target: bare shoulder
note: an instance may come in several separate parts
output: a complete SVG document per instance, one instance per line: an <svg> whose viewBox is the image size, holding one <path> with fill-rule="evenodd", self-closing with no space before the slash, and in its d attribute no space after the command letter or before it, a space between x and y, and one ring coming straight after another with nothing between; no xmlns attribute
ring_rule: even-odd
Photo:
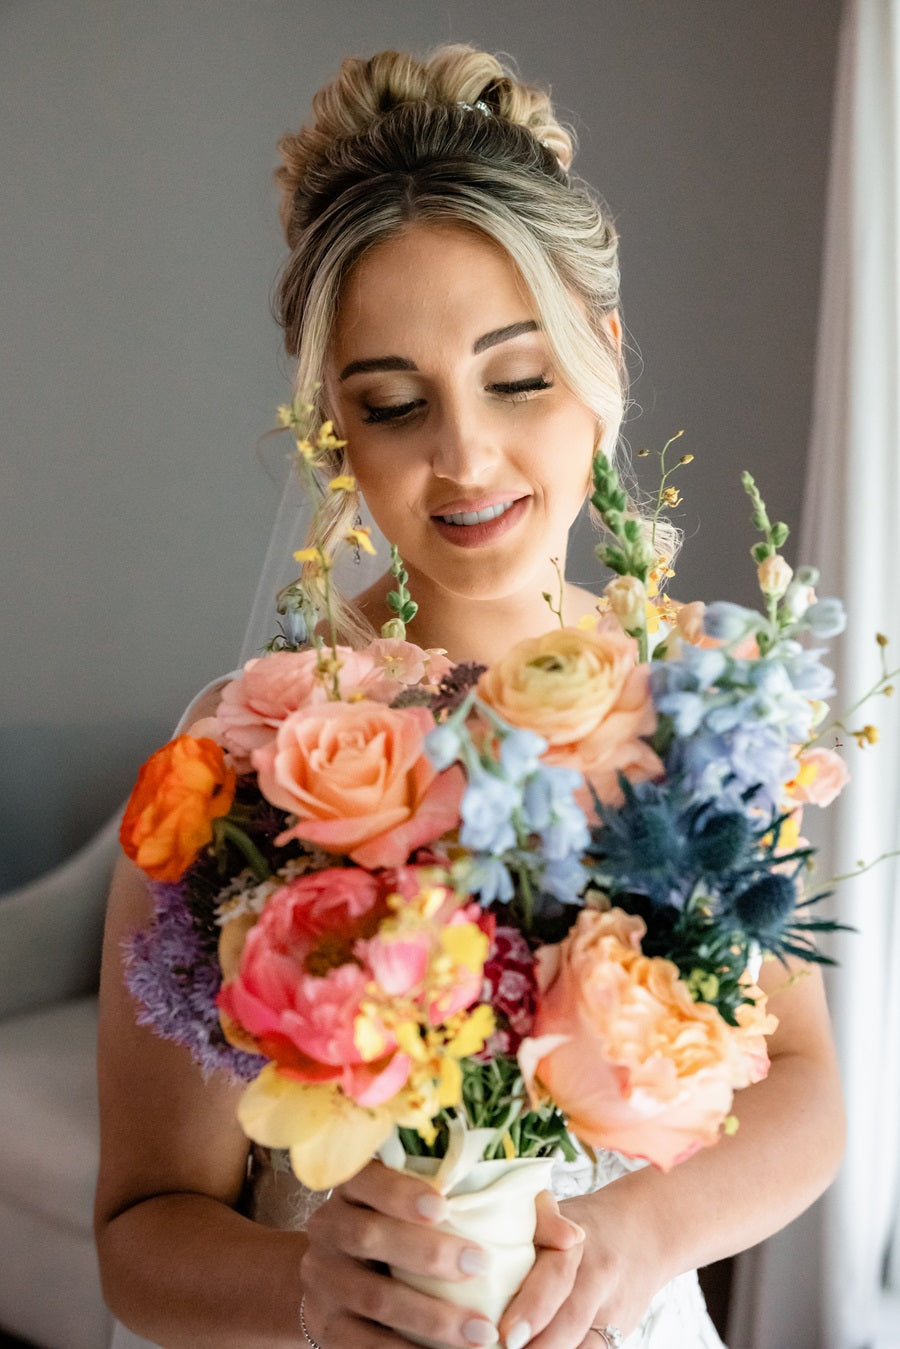
<svg viewBox="0 0 900 1349"><path fill-rule="evenodd" d="M216 678L199 691L188 705L178 724L179 730L187 730L198 722L215 715L225 686L235 677L234 672Z"/></svg>
<svg viewBox="0 0 900 1349"><path fill-rule="evenodd" d="M564 615L567 625L573 625L585 617L597 617L598 596L585 588L568 583L565 590L564 605Z"/></svg>

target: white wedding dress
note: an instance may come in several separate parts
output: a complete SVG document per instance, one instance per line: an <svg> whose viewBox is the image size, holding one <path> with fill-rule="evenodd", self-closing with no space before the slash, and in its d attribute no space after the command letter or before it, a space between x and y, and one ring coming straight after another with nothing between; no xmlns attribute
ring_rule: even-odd
<svg viewBox="0 0 900 1349"><path fill-rule="evenodd" d="M650 1304L640 1325L624 1342L623 1349L725 1349L708 1315L695 1272L678 1277L660 1290ZM265 1226L301 1231L324 1195L305 1189L285 1167L274 1165L266 1150L254 1147L246 1207L247 1214ZM625 1174L631 1166L615 1153L600 1152L595 1163L584 1155L572 1163L561 1161L554 1168L551 1186L558 1199L564 1199L592 1192ZM112 1349L160 1349L156 1345L117 1325L112 1339ZM337 1345L322 1349L341 1349Z"/></svg>

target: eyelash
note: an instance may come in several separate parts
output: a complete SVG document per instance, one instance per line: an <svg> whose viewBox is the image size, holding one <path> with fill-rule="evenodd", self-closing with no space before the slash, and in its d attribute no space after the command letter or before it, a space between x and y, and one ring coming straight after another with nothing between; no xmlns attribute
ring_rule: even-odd
<svg viewBox="0 0 900 1349"><path fill-rule="evenodd" d="M381 424L404 421L426 404L424 400L415 400L408 403L383 406L364 404L366 415L363 419L364 424ZM489 392L509 397L514 402L523 401L531 393L538 392L552 388L554 384L543 376L513 382L497 383L488 386Z"/></svg>

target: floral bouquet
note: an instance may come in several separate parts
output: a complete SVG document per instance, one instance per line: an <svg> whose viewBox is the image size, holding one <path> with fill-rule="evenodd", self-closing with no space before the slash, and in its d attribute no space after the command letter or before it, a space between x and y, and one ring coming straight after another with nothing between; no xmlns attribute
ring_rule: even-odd
<svg viewBox="0 0 900 1349"><path fill-rule="evenodd" d="M308 580L281 593L289 630L224 688L216 713L158 751L143 768L122 824L122 846L152 880L157 918L130 946L127 978L145 1024L188 1046L205 1070L224 1069L247 1081L238 1116L251 1140L288 1153L295 1176L314 1191L341 1184L375 1156L430 1177L455 1205L450 1222L495 1249L483 1310L497 1317L533 1260L534 1194L547 1185L551 1160L602 1147L667 1169L734 1128L733 1092L767 1075L766 1035L776 1026L754 977L761 956L819 958L813 938L835 925L813 915L805 881L813 851L798 834L804 805L827 806L847 779L842 759L820 743L833 680L814 642L838 634L844 621L838 601L815 598L812 569L793 574L779 552L788 529L771 521L749 475L764 612L725 603L678 605L660 596L660 564L607 461L596 459L593 502L610 536L597 553L615 574L591 623L556 628L518 644L493 666L458 665L404 640L415 607L397 550L386 634L357 651L338 643L330 599L331 560L320 548L303 551ZM310 466L336 446L328 423L313 446L289 409L303 464ZM673 496L663 454L657 513ZM370 547L365 530L352 530L351 546ZM341 493L353 484L341 477L325 490Z"/></svg>

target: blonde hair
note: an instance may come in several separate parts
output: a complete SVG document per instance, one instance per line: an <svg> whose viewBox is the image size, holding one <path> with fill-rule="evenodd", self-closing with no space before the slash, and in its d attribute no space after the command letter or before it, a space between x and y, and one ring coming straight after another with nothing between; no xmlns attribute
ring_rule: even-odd
<svg viewBox="0 0 900 1349"><path fill-rule="evenodd" d="M278 311L288 353L298 358L297 390L319 389L314 421L327 419L323 390L326 354L343 284L357 260L368 250L415 223L455 223L474 228L499 244L515 263L535 301L558 367L570 388L598 417L598 449L613 457L625 409L626 379L619 346L603 320L619 306L618 238L606 206L582 183L569 178L574 139L556 119L547 93L522 83L493 56L462 45L449 45L422 57L393 51L344 60L335 79L315 94L311 124L279 141L282 164L275 176L283 194L280 212L291 254L279 280ZM316 543L329 549L346 530L358 508L358 500L338 496L319 523ZM351 640L370 636L359 616L341 606L341 627ZM337 459L326 466L328 476L348 469Z"/></svg>

